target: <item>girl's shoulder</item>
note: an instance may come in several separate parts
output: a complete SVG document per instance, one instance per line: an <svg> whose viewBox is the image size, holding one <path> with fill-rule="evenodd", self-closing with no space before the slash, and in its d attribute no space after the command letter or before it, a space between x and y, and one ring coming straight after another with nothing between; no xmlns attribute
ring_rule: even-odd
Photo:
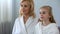
<svg viewBox="0 0 60 34"><path fill-rule="evenodd" d="M53 32L58 34L59 32L59 31L58 27L56 23L51 23L49 28L48 29L52 30L49 32Z"/></svg>
<svg viewBox="0 0 60 34"><path fill-rule="evenodd" d="M53 27L57 27L57 24L55 23L51 23L47 26Z"/></svg>
<svg viewBox="0 0 60 34"><path fill-rule="evenodd" d="M49 23L48 29L51 29L53 31L58 31L58 27L56 23L51 23L50 25Z"/></svg>

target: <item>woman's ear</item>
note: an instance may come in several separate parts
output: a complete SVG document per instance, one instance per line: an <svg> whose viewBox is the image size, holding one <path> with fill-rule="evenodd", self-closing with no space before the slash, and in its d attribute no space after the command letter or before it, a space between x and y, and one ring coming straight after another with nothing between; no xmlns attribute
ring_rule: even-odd
<svg viewBox="0 0 60 34"><path fill-rule="evenodd" d="M51 18L51 16L48 17Z"/></svg>

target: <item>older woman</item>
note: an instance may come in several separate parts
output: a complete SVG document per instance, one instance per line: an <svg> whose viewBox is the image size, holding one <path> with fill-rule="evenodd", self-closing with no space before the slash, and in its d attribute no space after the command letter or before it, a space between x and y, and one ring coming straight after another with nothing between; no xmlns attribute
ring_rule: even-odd
<svg viewBox="0 0 60 34"><path fill-rule="evenodd" d="M20 4L21 5L20 10L20 15L15 21L15 23L13 29L12 34L34 34L34 27L37 22L37 18L35 18L34 8L34 4L33 0L22 0Z"/></svg>

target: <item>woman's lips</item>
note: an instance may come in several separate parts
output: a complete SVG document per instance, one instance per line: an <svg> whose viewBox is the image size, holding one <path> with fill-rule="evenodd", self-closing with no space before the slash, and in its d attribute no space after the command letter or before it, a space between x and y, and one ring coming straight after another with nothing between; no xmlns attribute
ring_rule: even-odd
<svg viewBox="0 0 60 34"><path fill-rule="evenodd" d="M26 12L26 10L23 10L23 12Z"/></svg>
<svg viewBox="0 0 60 34"><path fill-rule="evenodd" d="M22 11L25 12L25 10Z"/></svg>

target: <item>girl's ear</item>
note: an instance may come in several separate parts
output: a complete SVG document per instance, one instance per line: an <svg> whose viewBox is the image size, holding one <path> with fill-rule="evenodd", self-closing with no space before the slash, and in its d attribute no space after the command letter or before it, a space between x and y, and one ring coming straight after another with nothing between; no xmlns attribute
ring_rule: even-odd
<svg viewBox="0 0 60 34"><path fill-rule="evenodd" d="M48 17L51 18L51 16Z"/></svg>
<svg viewBox="0 0 60 34"><path fill-rule="evenodd" d="M51 18L51 16L48 17Z"/></svg>

